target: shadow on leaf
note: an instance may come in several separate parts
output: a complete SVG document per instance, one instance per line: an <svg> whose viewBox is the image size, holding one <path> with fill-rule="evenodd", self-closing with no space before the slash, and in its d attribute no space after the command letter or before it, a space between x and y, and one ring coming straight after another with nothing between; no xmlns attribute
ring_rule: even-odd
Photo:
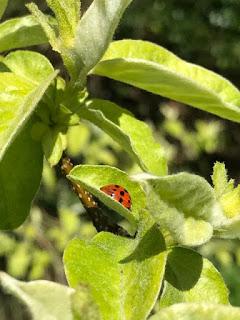
<svg viewBox="0 0 240 320"><path fill-rule="evenodd" d="M201 255L196 252L192 250L187 249L178 247L179 248L175 248L169 253L167 263L165 278L170 284L180 291L184 291L189 290L194 287L200 278L203 266L203 259Z"/></svg>
<svg viewBox="0 0 240 320"><path fill-rule="evenodd" d="M152 257L166 250L166 247L164 239L161 233L157 227L156 225L153 225L144 235L139 242L136 248L133 252L132 254L120 261L120 263L127 263L133 260L140 261L142 261Z"/></svg>

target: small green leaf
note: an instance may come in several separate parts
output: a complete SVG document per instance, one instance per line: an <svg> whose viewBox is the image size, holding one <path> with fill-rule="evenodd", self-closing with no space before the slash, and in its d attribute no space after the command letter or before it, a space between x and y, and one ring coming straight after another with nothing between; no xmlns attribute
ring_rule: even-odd
<svg viewBox="0 0 240 320"><path fill-rule="evenodd" d="M240 93L238 89L232 85L229 81L213 72L196 65L188 63L173 54L167 50L159 46L146 41L132 40L124 40L114 42L110 45L100 63L94 68L93 73L99 75L104 76L127 83L159 95L182 102L233 121L240 122Z"/></svg>
<svg viewBox="0 0 240 320"><path fill-rule="evenodd" d="M80 82L87 73L101 58L108 46L112 38L116 28L125 10L132 0L117 0L113 1L103 0L94 0L80 21L77 27L75 46L76 53L83 64L85 68L81 71L84 75L80 76Z"/></svg>
<svg viewBox="0 0 240 320"><path fill-rule="evenodd" d="M0 19L1 19L5 11L8 4L8 0L1 0L0 5Z"/></svg>
<svg viewBox="0 0 240 320"><path fill-rule="evenodd" d="M161 147L153 138L151 130L145 123L134 118L134 116L128 111L109 101L97 99L95 99L88 102L87 107L81 107L78 112L81 117L88 120L103 130L122 146L135 160L143 170L152 173L163 175L167 173L167 164Z"/></svg>
<svg viewBox="0 0 240 320"><path fill-rule="evenodd" d="M159 224L161 228L166 229L170 232L175 241L180 244L194 246L199 245L207 241L211 238L213 231L212 224L220 224L225 219L220 208L216 203L213 190L206 180L196 175L182 172L178 174L162 177L158 177L150 175L137 175L135 178L146 182L148 186L148 208L153 216Z"/></svg>
<svg viewBox="0 0 240 320"><path fill-rule="evenodd" d="M42 31L46 36L53 49L57 52L60 52L60 47L59 49L60 44L59 44L55 30L52 25L51 25L47 15L43 14L38 8L38 6L34 3L30 3L26 5L26 6L32 14L35 19L35 21L37 21Z"/></svg>
<svg viewBox="0 0 240 320"><path fill-rule="evenodd" d="M61 39L66 47L72 47L74 41L76 30L77 25L80 19L80 1L78 0L47 0L48 5L52 9L55 14L58 23L59 31L59 35Z"/></svg>
<svg viewBox="0 0 240 320"><path fill-rule="evenodd" d="M166 307L176 303L185 302L204 302L211 303L228 304L228 290L220 274L212 264L211 262L206 259L202 258L202 256L196 252L185 248L176 247L169 253L168 257L165 277L164 290L160 300L160 307Z"/></svg>
<svg viewBox="0 0 240 320"><path fill-rule="evenodd" d="M230 179L232 180L228 181L227 171L224 163L216 162L214 165L212 179L214 187L214 191L216 194L217 198L219 198L225 193L233 190L234 188L234 180Z"/></svg>
<svg viewBox="0 0 240 320"><path fill-rule="evenodd" d="M44 154L46 158L51 166L55 166L60 160L63 152L65 148L63 133L57 129L49 129L43 137L42 142L42 143Z"/></svg>
<svg viewBox="0 0 240 320"><path fill-rule="evenodd" d="M73 314L71 308L71 301L74 290L66 286L58 284L53 282L42 280L27 282L20 281L16 280L5 273L1 272L0 275L0 285L3 291L14 296L20 300L26 307L29 312L33 320L41 319L50 320L73 320Z"/></svg>
<svg viewBox="0 0 240 320"><path fill-rule="evenodd" d="M0 24L0 52L8 51L8 50L31 46L36 45L47 43L48 41L41 27L35 19L31 15L23 17L8 20ZM54 25L54 19L48 18L52 25Z"/></svg>
<svg viewBox="0 0 240 320"><path fill-rule="evenodd" d="M52 26L48 19L48 16L47 16L39 10L37 5L35 3L31 3L26 5L29 10L41 26L45 33L52 47L56 52L60 53L65 65L67 68L72 78L75 79L80 71L78 70L82 68L82 62L78 59L77 58L73 48L69 47L69 43L65 44L62 39L58 36L56 31L55 30L54 26ZM70 36L70 40L72 35L68 35L68 39Z"/></svg>
<svg viewBox="0 0 240 320"><path fill-rule="evenodd" d="M98 305L102 319L108 320L122 319L131 320L140 320L145 319L150 312L157 298L163 278L166 260L166 254L164 241L162 235L153 224L139 239L129 239L108 233L102 232L97 235L89 242L83 241L79 239L75 239L71 241L65 250L64 257L65 270L69 284L74 288L81 284L89 287L93 297Z"/></svg>
<svg viewBox="0 0 240 320"><path fill-rule="evenodd" d="M213 169L212 182L213 180L214 189L216 196L220 203L226 217L228 218L232 218L236 217L240 215L240 183L235 189L234 186L234 180L232 179L228 180L227 172L224 163L222 163L216 162Z"/></svg>
<svg viewBox="0 0 240 320"><path fill-rule="evenodd" d="M240 319L240 308L235 307L216 304L200 303L201 304L195 303L181 303L162 309L161 311L149 318L149 320L211 320L215 319L220 320L235 320Z"/></svg>
<svg viewBox="0 0 240 320"><path fill-rule="evenodd" d="M70 173L68 177L70 180L80 184L88 191L98 198L102 202L107 206L117 212L128 220L135 228L140 215L140 211L145 208L146 202L145 194L141 187L138 183L134 181L124 172L118 169L109 166L85 165L80 165L73 168ZM130 193L131 199L132 204L131 211L127 209L100 190L101 187L110 184L115 184L123 186Z"/></svg>
<svg viewBox="0 0 240 320"><path fill-rule="evenodd" d="M17 136L11 144L1 160L0 165L0 192L1 196L0 207L0 229L13 229L18 227L26 218L29 213L32 200L34 197L40 183L42 172L43 158L41 145L32 139L31 136L32 120L25 127Z"/></svg>

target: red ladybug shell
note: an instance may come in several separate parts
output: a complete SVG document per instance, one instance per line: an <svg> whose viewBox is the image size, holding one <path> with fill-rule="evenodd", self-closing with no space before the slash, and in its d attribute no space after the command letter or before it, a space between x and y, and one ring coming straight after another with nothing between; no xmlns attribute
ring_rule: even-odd
<svg viewBox="0 0 240 320"><path fill-rule="evenodd" d="M130 195L126 189L121 186L112 184L101 187L100 190L102 191L113 198L115 200L122 204L125 208L130 209L131 207L131 199Z"/></svg>

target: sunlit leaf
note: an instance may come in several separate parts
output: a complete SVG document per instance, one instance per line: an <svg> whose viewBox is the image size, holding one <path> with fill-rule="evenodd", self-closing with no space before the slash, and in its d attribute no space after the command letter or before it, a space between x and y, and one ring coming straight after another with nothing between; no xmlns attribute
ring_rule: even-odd
<svg viewBox="0 0 240 320"><path fill-rule="evenodd" d="M81 117L88 120L103 130L122 146L134 159L144 171L161 175L166 174L167 170L166 160L161 146L154 140L150 128L143 122L138 120L128 111L109 101L96 99L90 101L86 107L81 107L78 112Z"/></svg>
<svg viewBox="0 0 240 320"><path fill-rule="evenodd" d="M48 41L41 27L38 23L33 17L29 15L30 16L21 17L8 20L0 24L0 52L18 48L26 47L36 45L47 43ZM54 20L49 18L48 19L54 26Z"/></svg>
<svg viewBox="0 0 240 320"><path fill-rule="evenodd" d="M135 175L137 179L147 182L148 189L147 206L155 219L159 224L160 228L167 229L171 234L174 240L180 244L193 246L202 244L211 238L214 224L220 224L225 218L215 199L213 190L206 180L196 175L182 172L178 174L160 177L149 175Z"/></svg>
<svg viewBox="0 0 240 320"><path fill-rule="evenodd" d="M133 320L145 319L150 312L155 302L159 292L164 273L166 258L166 254L164 242L161 234L153 224L151 228L146 228L141 237L134 240L121 237L109 233L101 232L89 242L83 241L79 239L75 239L70 242L64 253L64 261L67 278L70 285L75 288L80 284L85 284L91 291L92 295L100 310L101 318L108 320L120 319Z"/></svg>
<svg viewBox="0 0 240 320"><path fill-rule="evenodd" d="M133 40L114 41L109 47L101 61L94 69L91 73L104 76L124 82L162 96L185 103L203 110L233 121L240 122L240 93L238 89L232 85L229 81L213 72L196 65L188 63L174 55L174 54L159 46L145 41Z"/></svg>
<svg viewBox="0 0 240 320"><path fill-rule="evenodd" d="M181 320L204 320L208 319L210 320L214 319L221 320L229 319L227 320L235 320L240 318L240 308L230 306L226 306L218 304L200 303L181 303L162 309L161 311L149 318L149 320L176 320L174 319Z"/></svg>
<svg viewBox="0 0 240 320"><path fill-rule="evenodd" d="M125 10L132 0L117 0L113 1L103 0L94 0L80 21L77 28L76 38L75 45L75 49L79 59L80 59L84 66L84 68L81 72L83 77L100 59L104 53L112 39L113 35L118 24Z"/></svg>

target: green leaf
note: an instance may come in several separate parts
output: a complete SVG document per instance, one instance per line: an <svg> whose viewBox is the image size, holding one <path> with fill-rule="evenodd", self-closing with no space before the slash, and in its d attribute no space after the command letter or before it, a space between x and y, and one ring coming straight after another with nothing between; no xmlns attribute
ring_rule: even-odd
<svg viewBox="0 0 240 320"><path fill-rule="evenodd" d="M46 158L51 166L55 166L59 161L65 148L64 137L63 133L61 132L57 129L52 129L54 130L49 129L45 135L43 137L42 142L44 154Z"/></svg>
<svg viewBox="0 0 240 320"><path fill-rule="evenodd" d="M134 159L143 170L160 175L163 175L167 173L167 169L166 160L163 154L163 151L161 147L153 138L151 130L145 123L134 118L132 114L126 110L111 102L105 100L95 99L88 102L87 107L81 107L78 112L81 117L88 120L103 130L124 148Z"/></svg>
<svg viewBox="0 0 240 320"><path fill-rule="evenodd" d="M31 119L32 114L52 81L56 76L58 72L52 72L47 77L47 72L52 71L47 60L40 55L26 52L22 56L20 52L16 52L7 56L6 61L9 68L16 73L5 72L0 74L0 112L1 116L0 125L0 173L2 201L0 203L0 212L1 216L0 227L4 229L14 228L20 225L24 220L29 212L32 200L38 188L40 182L42 170L42 154L41 145L37 142L32 140L31 133L33 123ZM36 76L34 80L34 73L32 64L27 62L28 57L35 58ZM38 80L40 84L32 81ZM42 69L38 66L42 64ZM21 72L21 65L23 68Z"/></svg>
<svg viewBox="0 0 240 320"><path fill-rule="evenodd" d="M78 285L72 297L72 308L74 316L74 320L100 320L101 318L99 313L99 309L94 300L92 296L90 288L85 285Z"/></svg>
<svg viewBox="0 0 240 320"><path fill-rule="evenodd" d="M77 27L75 46L76 54L77 52L78 57L84 65L84 68L81 72L84 74L80 77L84 77L90 69L94 67L96 63L100 60L112 39L114 32L125 10L132 0L117 0L113 1L103 0L94 0L80 21Z"/></svg>
<svg viewBox="0 0 240 320"><path fill-rule="evenodd" d="M82 67L82 63L76 56L73 46L71 48L71 42L73 42L72 35L68 34L68 35L65 34L66 30L66 25L64 28L64 39L58 36L54 28L49 21L47 16L40 11L35 3L31 3L26 5L29 10L41 26L45 33L52 47L56 52L60 53L65 65L67 68L72 78L75 79L77 76L79 71ZM62 9L61 12L57 12L57 17L62 14ZM67 43L63 42L67 36ZM58 25L59 28L63 28L61 27ZM63 11L67 8L65 7ZM61 29L61 34L63 31ZM58 3L61 4L61 2ZM58 32L59 34L59 29Z"/></svg>
<svg viewBox="0 0 240 320"><path fill-rule="evenodd" d="M52 9L55 14L58 23L59 31L59 35L61 39L66 47L72 47L74 41L76 30L77 25L80 19L80 4L81 4L79 0L47 0L48 5Z"/></svg>
<svg viewBox="0 0 240 320"><path fill-rule="evenodd" d="M240 91L227 80L213 72L196 65L188 63L173 54L167 50L157 45L148 42L136 40L124 40L114 42L110 45L102 60L94 69L92 73L121 81L162 96L185 103L203 110L210 112L219 116L233 121L240 122Z"/></svg>
<svg viewBox="0 0 240 320"><path fill-rule="evenodd" d="M234 181L235 180L231 179L228 181L227 171L225 167L224 163L222 163L216 162L213 169L212 182L213 180L214 189L216 196L220 203L225 215L227 218L231 218L238 217L240 214L240 183L235 189L234 186Z"/></svg>
<svg viewBox="0 0 240 320"><path fill-rule="evenodd" d="M43 159L41 145L35 141L32 140L31 135L32 121L30 121L24 129L19 133L2 158L0 164L0 191L1 195L0 208L0 229L13 229L21 225L29 213L32 200L39 186L41 180Z"/></svg>
<svg viewBox="0 0 240 320"><path fill-rule="evenodd" d="M35 19L30 15L24 17L16 18L8 20L0 24L0 52L8 51L9 50L24 47L42 44L47 43L48 41L41 27ZM54 25L54 20L49 18L50 23Z"/></svg>
<svg viewBox="0 0 240 320"><path fill-rule="evenodd" d="M47 15L43 14L38 8L38 6L34 3L30 3L26 5L26 6L32 14L35 20L38 24L40 26L41 30L47 38L52 47L55 51L60 53L60 44L57 38L56 31L55 33L55 28L51 25Z"/></svg>
<svg viewBox="0 0 240 320"><path fill-rule="evenodd" d="M200 302L224 304L228 304L228 290L220 274L216 269L211 262L206 259L202 258L202 256L196 252L185 248L176 247L169 253L168 257L165 277L164 290L160 300L160 307L166 307L176 303L185 302Z"/></svg>
<svg viewBox="0 0 240 320"><path fill-rule="evenodd" d="M4 59L3 62L9 69L12 72L16 75L21 77L24 79L37 85L42 81L46 79L50 74L54 72L54 68L46 57L36 52L25 50L23 51L21 50L9 53Z"/></svg>
<svg viewBox="0 0 240 320"><path fill-rule="evenodd" d="M28 120L47 89L50 85L52 81L57 75L57 71L54 72L48 60L40 54L31 52L24 52L20 51L18 52L10 53L4 60L7 66L14 73L0 73L0 111L1 115L0 126L0 160L6 151L11 142L24 126ZM33 59L34 63L29 61L29 59ZM36 70L36 75L34 78L34 70Z"/></svg>
<svg viewBox="0 0 240 320"><path fill-rule="evenodd" d="M52 282L44 280L33 281L29 282L25 282L16 280L5 273L1 272L0 275L0 284L2 288L6 293L14 296L20 300L27 308L33 320L41 319L50 320L72 320L73 316L71 308L71 301L74 290L66 286L62 285Z"/></svg>
<svg viewBox="0 0 240 320"><path fill-rule="evenodd" d="M88 191L98 198L102 202L107 206L117 212L124 217L135 227L140 215L140 211L145 208L146 202L145 194L141 187L138 183L134 181L124 172L118 169L109 166L85 165L80 165L73 168L68 176L70 180L80 184ZM108 185L109 184L115 184L123 186L130 193L132 205L131 210L127 209L100 190L102 186Z"/></svg>
<svg viewBox="0 0 240 320"><path fill-rule="evenodd" d="M228 181L227 171L224 163L216 162L214 165L212 179L214 187L214 191L217 197L217 198L221 198L222 195L233 190L234 188L234 180L230 179L232 180Z"/></svg>
<svg viewBox="0 0 240 320"><path fill-rule="evenodd" d="M161 228L169 230L171 235L176 242L185 245L194 246L199 245L207 241L211 238L213 231L212 225L218 225L225 219L220 208L216 203L213 190L206 180L196 175L182 172L178 174L162 177L158 177L150 175L143 175L139 174L134 178L144 181L148 186L148 208L153 216L159 224Z"/></svg>
<svg viewBox="0 0 240 320"><path fill-rule="evenodd" d="M161 311L149 318L149 320L196 320L216 319L219 320L235 320L240 318L240 308L230 306L226 306L215 304L201 303L203 304L193 303L179 303L181 304L176 304L167 308L162 309Z"/></svg>
<svg viewBox="0 0 240 320"><path fill-rule="evenodd" d="M1 0L0 5L0 19L1 19L5 11L8 4L8 0Z"/></svg>
<svg viewBox="0 0 240 320"><path fill-rule="evenodd" d="M67 247L64 254L64 261L67 278L70 285L74 288L80 284L88 286L94 299L98 305L102 319L108 320L121 319L131 320L145 319L150 312L157 298L163 278L166 260L166 254L164 241L162 235L156 227L153 225L143 233L140 238L134 239L129 239L104 232L100 233L89 242L78 239L72 240Z"/></svg>

